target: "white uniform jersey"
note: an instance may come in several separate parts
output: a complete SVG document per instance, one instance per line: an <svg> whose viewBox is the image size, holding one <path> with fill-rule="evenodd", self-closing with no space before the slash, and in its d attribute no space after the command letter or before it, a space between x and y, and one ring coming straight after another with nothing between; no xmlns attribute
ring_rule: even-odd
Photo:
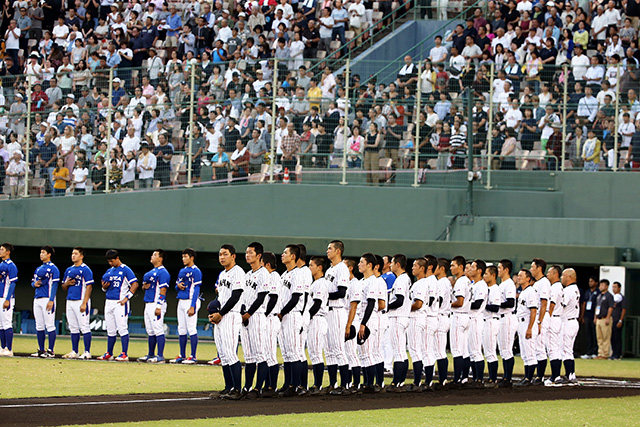
<svg viewBox="0 0 640 427"><path fill-rule="evenodd" d="M281 274L283 290L283 300L281 310L289 301L294 293L299 293L300 297L298 302L290 312L301 312L304 306L304 284L300 274L300 269L296 267Z"/></svg>
<svg viewBox="0 0 640 427"><path fill-rule="evenodd" d="M533 286L537 293L540 300L544 299L549 301L550 295L550 291L551 285L548 279L544 275L540 280L536 281ZM549 308L549 304L547 304L546 311L548 312Z"/></svg>
<svg viewBox="0 0 640 427"><path fill-rule="evenodd" d="M388 293L386 281L380 276L375 278L375 286L377 298L379 300L383 300L385 303L385 309L384 307L385 313L388 308ZM377 305L376 310L377 312Z"/></svg>
<svg viewBox="0 0 640 427"><path fill-rule="evenodd" d="M311 306L314 304L314 300L320 300L321 302L320 308L314 317L317 316L325 317L328 313L327 309L328 297L328 288L329 284L324 277L313 282L310 288L310 300L308 305Z"/></svg>
<svg viewBox="0 0 640 427"><path fill-rule="evenodd" d="M280 312L282 307L284 306L283 301L283 289L281 275L274 271L269 273L268 280L268 289L269 295L276 295L277 297L275 306L270 314L276 314Z"/></svg>
<svg viewBox="0 0 640 427"><path fill-rule="evenodd" d="M411 281L409 277L405 272L396 278L396 279L391 290L391 294L389 298L389 305L396 301L398 296L402 295L404 298L402 305L398 308L390 311L388 313L390 317L408 317L411 311L411 305L412 303L409 295L411 286Z"/></svg>
<svg viewBox="0 0 640 427"><path fill-rule="evenodd" d="M311 301L309 299L310 287L314 280L311 272L308 266L305 265L299 268L299 276L303 283L304 287L304 291L305 295L303 295L303 300L306 294L307 302L304 309L306 311L308 311L311 305Z"/></svg>
<svg viewBox="0 0 640 427"><path fill-rule="evenodd" d="M228 300L231 298L232 292L239 289L245 291L245 274L242 268L237 265L228 270L223 270L219 275L217 284L218 298L222 308L224 307ZM236 304L230 311L239 313L241 308L241 304Z"/></svg>
<svg viewBox="0 0 640 427"><path fill-rule="evenodd" d="M512 279L510 278L500 283L499 287L501 295L501 304L506 302L508 298L509 299L514 299L515 301L516 295L516 287ZM498 312L500 315L515 312L515 307L503 308L501 307Z"/></svg>
<svg viewBox="0 0 640 427"><path fill-rule="evenodd" d="M439 309L439 314L447 316L451 314L452 290L451 283L446 276L437 281L438 294L437 292L438 299L441 299L441 303Z"/></svg>
<svg viewBox="0 0 640 427"><path fill-rule="evenodd" d="M373 307L372 316L378 311L378 299L380 299L380 292L379 283L376 277L372 275L366 279L362 279L359 284L361 296L361 301L358 306L358 310L357 315L361 320L367 308L369 298L375 300ZM386 294L386 289L384 293Z"/></svg>
<svg viewBox="0 0 640 427"><path fill-rule="evenodd" d="M325 277L329 283L329 293L333 293L338 291L338 287L343 287L348 288L350 277L350 273L347 266L344 262L340 262L334 266L329 267L325 273ZM331 307L345 307L347 300L346 295L345 298L341 298L336 300L329 300L328 305Z"/></svg>
<svg viewBox="0 0 640 427"><path fill-rule="evenodd" d="M350 308L351 302L357 302L359 303L363 302L362 295L362 285L360 280L354 277L354 278L350 280L349 285L347 292L347 295L345 309L348 311Z"/></svg>
<svg viewBox="0 0 640 427"><path fill-rule="evenodd" d="M470 287L471 283L469 278L464 275L457 279L454 285L453 292L453 298L454 302L459 296L464 298L462 307L451 307L452 313L464 314L468 314L470 310L471 300L471 294Z"/></svg>
<svg viewBox="0 0 640 427"><path fill-rule="evenodd" d="M411 285L410 292L410 299L412 305L417 299L423 303L420 309L416 310L412 310L410 313L410 317L414 318L418 318L426 316L426 310L428 306L429 301L428 292L428 284L426 278L422 278L417 281Z"/></svg>
<svg viewBox="0 0 640 427"><path fill-rule="evenodd" d="M516 315L519 319L524 318L530 320L531 310L533 308L539 309L540 304L540 300L538 294L533 286L529 286L521 292L518 298L518 301Z"/></svg>
<svg viewBox="0 0 640 427"><path fill-rule="evenodd" d="M438 297L438 281L435 275L431 275L426 278L425 279L427 283L427 296L424 302L427 307L425 309L427 316L437 316L439 312ZM429 307L429 303L433 298L433 303Z"/></svg>
<svg viewBox="0 0 640 427"><path fill-rule="evenodd" d="M246 310L249 310L260 293L269 292L269 272L265 267L261 267L255 271L251 270L246 273L245 278L245 290L243 293L243 301ZM267 300L266 298L256 311L256 313L264 313L266 309Z"/></svg>
<svg viewBox="0 0 640 427"><path fill-rule="evenodd" d="M564 289L561 282L556 282L551 285L550 291L550 295L549 304L553 303L554 307L553 316L556 317L561 317L563 313L563 299Z"/></svg>
<svg viewBox="0 0 640 427"><path fill-rule="evenodd" d="M474 282L471 286L471 303L481 300L483 301L480 307L476 310L470 310L470 316L473 318L484 318L485 306L486 308L488 293L488 286L484 280L477 281L479 282Z"/></svg>
<svg viewBox="0 0 640 427"><path fill-rule="evenodd" d="M499 285L495 284L488 287L488 294L486 302L484 309L484 318L487 319L491 318L499 313L494 313L490 311L486 310L486 305L495 305L500 306L501 302L501 293Z"/></svg>
<svg viewBox="0 0 640 427"><path fill-rule="evenodd" d="M567 320L572 319L577 319L579 316L580 308L580 291L576 284L572 284L564 288L563 297L563 319Z"/></svg>

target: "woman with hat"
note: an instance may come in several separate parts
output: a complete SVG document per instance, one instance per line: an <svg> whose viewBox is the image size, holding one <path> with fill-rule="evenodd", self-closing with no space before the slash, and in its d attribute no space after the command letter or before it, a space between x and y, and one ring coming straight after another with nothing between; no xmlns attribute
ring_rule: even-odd
<svg viewBox="0 0 640 427"><path fill-rule="evenodd" d="M26 105L23 101L23 95L17 91L14 95L14 103L11 105L9 113L10 113L10 129L14 132L19 135L24 135L25 131L26 122L25 122L27 110Z"/></svg>

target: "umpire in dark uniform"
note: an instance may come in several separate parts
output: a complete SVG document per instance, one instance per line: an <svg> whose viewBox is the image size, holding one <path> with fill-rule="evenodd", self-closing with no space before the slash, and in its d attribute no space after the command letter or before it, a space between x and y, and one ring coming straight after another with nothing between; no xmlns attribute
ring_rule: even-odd
<svg viewBox="0 0 640 427"><path fill-rule="evenodd" d="M611 359L616 360L620 359L622 354L622 330L628 307L626 298L621 294L621 285L618 281L612 284L614 305L612 315L612 339L611 337L612 352Z"/></svg>
<svg viewBox="0 0 640 427"><path fill-rule="evenodd" d="M587 340L587 348L585 353L580 357L583 359L589 359L597 357L597 345L596 328L594 322L597 295L601 294L598 289L598 280L595 276L589 277L589 288L582 294L581 309L582 314L580 321L586 334Z"/></svg>

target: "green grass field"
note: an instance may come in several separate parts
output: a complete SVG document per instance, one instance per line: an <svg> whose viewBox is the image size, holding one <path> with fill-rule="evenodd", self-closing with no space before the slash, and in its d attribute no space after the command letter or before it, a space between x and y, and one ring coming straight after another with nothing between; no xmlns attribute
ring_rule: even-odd
<svg viewBox="0 0 640 427"><path fill-rule="evenodd" d="M221 369L217 367L198 365L194 366L154 365L147 364L51 359L21 358L0 358L0 370L5 374L2 380L3 386L0 390L0 398L11 398L88 395L204 391L224 388ZM640 378L640 360L632 359L618 361L585 360L577 359L576 370L579 377L605 377ZM32 353L36 347L36 339L32 336L17 336L14 342L14 351L21 353ZM215 345L210 341L201 341L198 347L199 359L208 360L216 355ZM129 355L138 357L147 353L147 340L131 339ZM93 339L92 350L94 356L102 354L106 347L106 339L101 337ZM70 351L70 339L62 336L56 343L56 353L60 355ZM178 353L178 341L168 341L164 356L173 357ZM516 356L515 375L521 375L523 371L522 360ZM111 384L107 387L96 387L96 384ZM113 381L114 376L119 377L121 381ZM120 350L119 342L116 346L116 353ZM448 368L453 369L451 360ZM57 384L54 389L50 384ZM243 360L240 348L240 359Z"/></svg>
<svg viewBox="0 0 640 427"><path fill-rule="evenodd" d="M259 425L263 427L288 425L321 427L360 426L410 427L415 426L469 425L479 427L516 427L529 425L538 427L553 426L573 427L598 426L624 426L637 425L640 414L640 397L545 401L497 404L442 406L421 408L342 412L322 413L291 414L272 416L261 416L215 419L183 420L170 420L102 425L129 427L182 426L188 427L209 426L234 426L238 427Z"/></svg>

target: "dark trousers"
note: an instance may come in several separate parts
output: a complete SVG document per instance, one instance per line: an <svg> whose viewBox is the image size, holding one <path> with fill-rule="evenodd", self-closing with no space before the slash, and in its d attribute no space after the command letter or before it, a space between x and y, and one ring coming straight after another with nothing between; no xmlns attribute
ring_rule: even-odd
<svg viewBox="0 0 640 427"><path fill-rule="evenodd" d="M622 354L622 328L617 328L618 320L620 319L613 319L612 330L611 342L612 348L612 358L620 358Z"/></svg>
<svg viewBox="0 0 640 427"><path fill-rule="evenodd" d="M598 347L596 333L596 327L593 322L593 318L590 318L585 316L584 320L584 324L587 338L587 349L586 354L591 355L598 355Z"/></svg>

